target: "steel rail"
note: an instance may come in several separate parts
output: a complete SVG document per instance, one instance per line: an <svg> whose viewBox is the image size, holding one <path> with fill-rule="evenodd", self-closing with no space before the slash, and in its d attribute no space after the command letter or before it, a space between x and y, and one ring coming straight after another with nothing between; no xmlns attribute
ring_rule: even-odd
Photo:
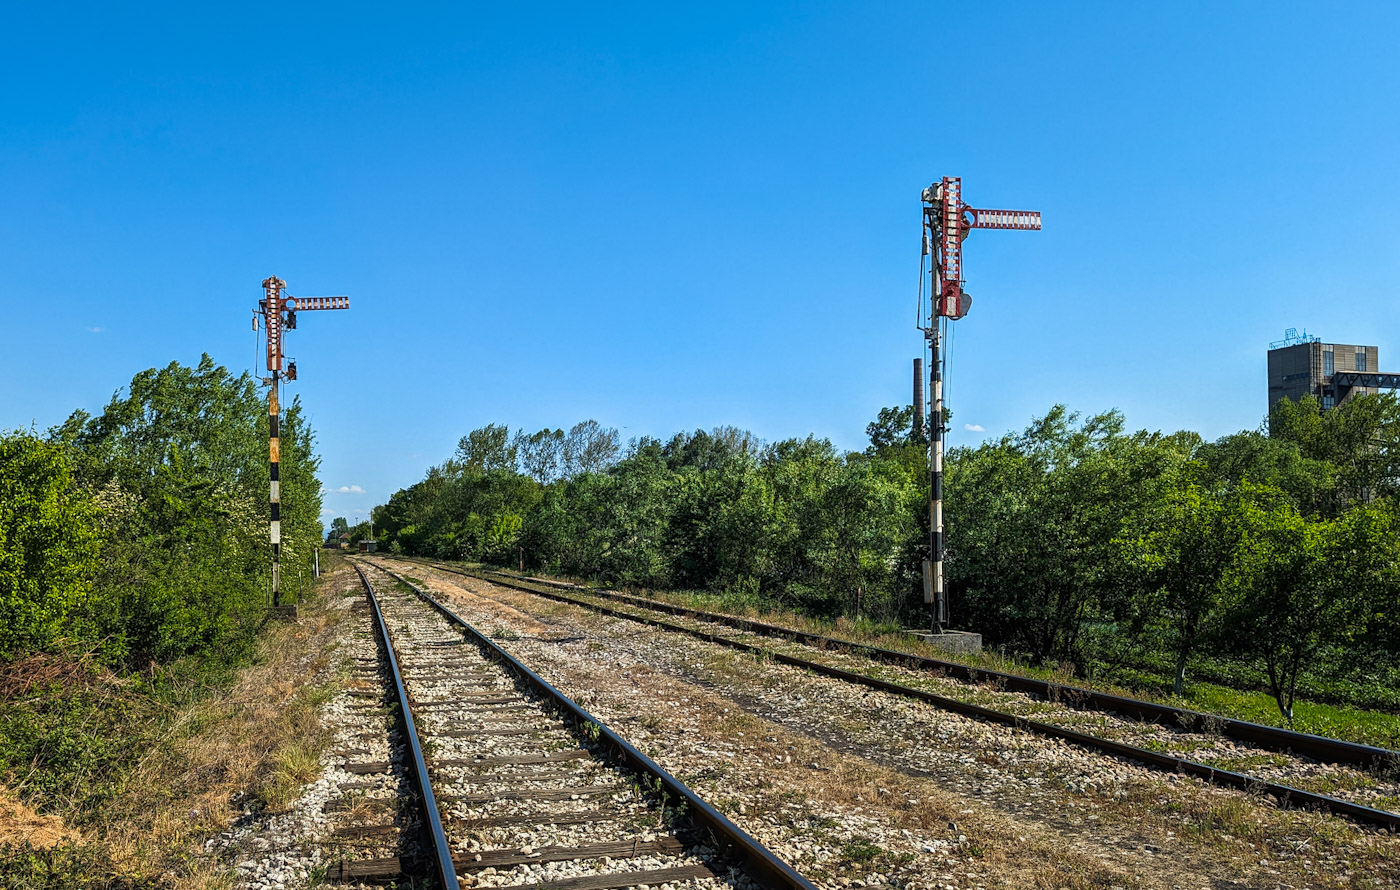
<svg viewBox="0 0 1400 890"><path fill-rule="evenodd" d="M424 817L432 850L432 864L438 876L442 890L460 890L460 885L451 856L451 851L429 778L429 774L388 626L370 582L358 564L354 564L368 596L375 620L375 624L383 642L393 677L398 704L402 715L404 732L411 754L410 763L424 811Z"/></svg>
<svg viewBox="0 0 1400 890"><path fill-rule="evenodd" d="M597 726L599 743L606 742L615 757L632 769L656 780L669 796L686 805L685 814L698 826L708 830L713 840L723 849L737 857L750 877L766 887L787 890L818 890L785 862L699 797L691 789L601 721L431 595L398 573L381 566L376 567L397 579L464 632L471 639L572 718L578 726Z"/></svg>
<svg viewBox="0 0 1400 890"><path fill-rule="evenodd" d="M1400 751L1295 731L1087 689L989 669L974 668L962 664L820 635L740 617L710 612L591 587L517 576L486 570L476 573L441 565L444 570L470 576L538 584L558 589L575 591L665 613L723 624L761 635L786 638L810 646L862 654L881 663L941 672L969 683L990 678L1006 689L1039 695L1049 700L1064 698L1095 710L1117 713L1138 720L1172 726L1218 725L1218 734L1262 748L1307 757L1320 762L1356 765L1364 769L1388 768L1400 761Z"/></svg>
<svg viewBox="0 0 1400 890"><path fill-rule="evenodd" d="M1130 761L1136 761L1167 771L1192 775L1214 784L1268 794L1283 804L1316 808L1393 831L1400 831L1400 814L1377 809L1185 759L984 707L911 687L799 658L705 631L645 616L637 615L555 592L531 589L510 576L497 573L482 573L496 576L485 580L561 602L569 603L609 615L684 634L818 674L919 700L947 710L1026 730ZM445 569L471 578L481 576L457 569ZM870 648L855 644L848 644L857 649Z"/></svg>

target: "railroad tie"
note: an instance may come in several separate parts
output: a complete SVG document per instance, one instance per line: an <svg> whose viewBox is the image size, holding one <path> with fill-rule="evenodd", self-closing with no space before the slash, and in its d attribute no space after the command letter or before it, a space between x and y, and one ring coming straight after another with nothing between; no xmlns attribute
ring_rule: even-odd
<svg viewBox="0 0 1400 890"><path fill-rule="evenodd" d="M386 858L355 860L342 860L327 870L326 880L341 883L385 883L409 878L411 873L405 860L399 856Z"/></svg>
<svg viewBox="0 0 1400 890"><path fill-rule="evenodd" d="M658 854L676 854L685 848L677 838L667 835L652 841L626 841L608 842L575 846L557 846L537 848L529 853L509 849L487 850L461 856L454 856L454 865L461 871L477 871L489 867L500 868L529 863L556 862L577 859L622 858Z"/></svg>
<svg viewBox="0 0 1400 890"><path fill-rule="evenodd" d="M624 789L620 786L579 786L549 789L533 789L460 795L439 795L438 799L445 802L462 803L492 803L506 801L549 801L568 800L592 796L603 796L617 793Z"/></svg>

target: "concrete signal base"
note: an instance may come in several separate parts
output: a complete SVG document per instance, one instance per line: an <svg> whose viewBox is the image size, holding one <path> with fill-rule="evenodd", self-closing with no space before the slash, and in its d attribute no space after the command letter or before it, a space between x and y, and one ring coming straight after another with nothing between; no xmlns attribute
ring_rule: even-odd
<svg viewBox="0 0 1400 890"><path fill-rule="evenodd" d="M944 651L952 653L978 653L982 651L982 635L977 633L958 631L946 631L942 633L910 630L908 633Z"/></svg>

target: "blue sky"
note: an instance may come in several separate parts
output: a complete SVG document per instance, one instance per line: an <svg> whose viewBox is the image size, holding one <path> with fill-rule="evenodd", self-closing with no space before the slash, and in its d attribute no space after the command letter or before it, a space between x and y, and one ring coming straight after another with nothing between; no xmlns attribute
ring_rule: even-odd
<svg viewBox="0 0 1400 890"><path fill-rule="evenodd" d="M855 449L879 407L908 401L919 256L920 189L942 175L960 175L971 205L1042 210L1043 232L975 232L966 244L965 278L977 305L955 328L949 391L957 445L1020 428L1057 401L1087 413L1119 407L1132 427L1199 430L1210 438L1259 424L1266 406L1265 348L1292 325L1338 342L1378 344L1383 370L1400 369L1396 307L1400 68L1393 60L1400 10L1395 4L1179 3L444 5L396 4L82 5L9 9L0 37L0 297L10 334L0 360L0 427L48 427L76 408L97 409L138 370L207 353L236 370L254 368L256 344L248 323L263 277L280 275L294 295L350 294L350 312L307 314L288 342L302 376L287 392L302 396L319 434L329 511L359 516L448 456L463 433L491 421L534 430L594 418L631 436L734 423L771 440L814 433Z"/></svg>

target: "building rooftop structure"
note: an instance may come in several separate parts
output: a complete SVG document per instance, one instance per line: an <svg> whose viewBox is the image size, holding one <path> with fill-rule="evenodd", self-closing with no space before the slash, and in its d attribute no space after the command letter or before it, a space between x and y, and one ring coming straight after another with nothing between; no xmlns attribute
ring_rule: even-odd
<svg viewBox="0 0 1400 890"><path fill-rule="evenodd" d="M1379 372L1378 347L1362 345L1324 343L1317 337L1299 333L1289 328L1284 340L1271 343L1268 358L1269 408L1283 398L1297 400L1310 393L1318 398L1325 411L1359 394L1373 394L1382 389L1400 389L1400 374Z"/></svg>

